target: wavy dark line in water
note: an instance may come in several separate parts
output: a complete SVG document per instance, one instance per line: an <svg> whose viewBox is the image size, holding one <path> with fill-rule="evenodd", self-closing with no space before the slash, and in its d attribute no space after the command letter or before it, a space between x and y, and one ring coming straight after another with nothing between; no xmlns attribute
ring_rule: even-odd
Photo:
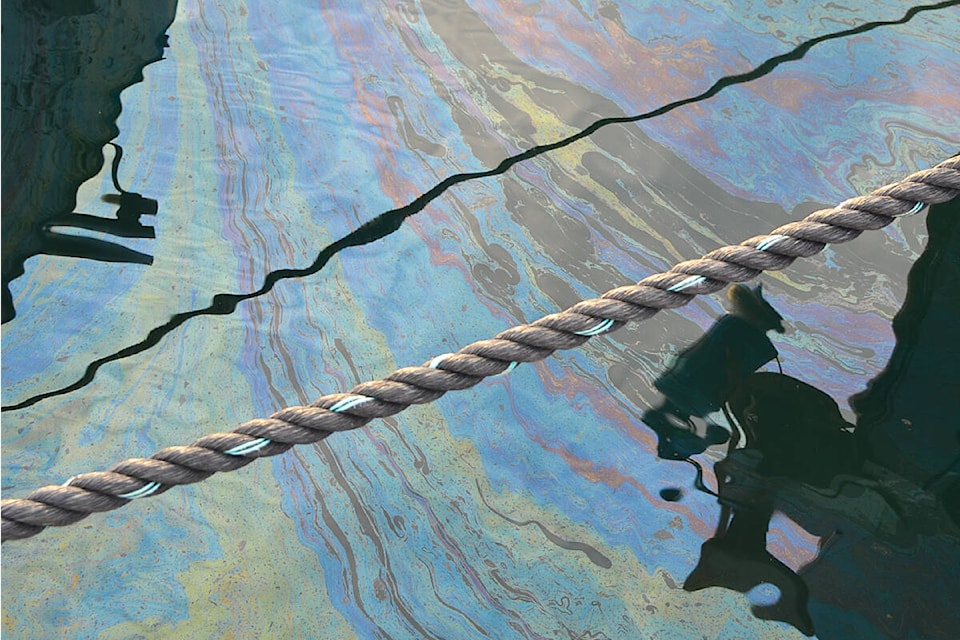
<svg viewBox="0 0 960 640"><path fill-rule="evenodd" d="M480 499L488 509L501 518L518 527L525 527L531 524L535 524L549 541L557 546L566 550L583 552L594 564L602 568L608 569L612 567L612 562L608 557L592 546L578 541L564 539L551 531L544 525L537 520L519 521L513 519L495 509L486 499L477 480L477 487Z"/></svg>
<svg viewBox="0 0 960 640"><path fill-rule="evenodd" d="M633 123L658 117L683 106L707 100L727 87L752 81L768 74L785 62L800 60L816 45L827 41L861 34L880 27L906 23L919 13L959 5L960 0L951 0L930 5L920 5L910 8L900 19L865 23L857 27L817 37L800 44L790 52L769 58L751 71L721 78L705 91L695 96L673 102L640 115L602 118L577 133L553 143L537 146L505 159L495 169L458 174L448 177L407 205L383 213L342 238L325 247L309 267L297 269L281 269L268 273L260 289L244 294L217 293L208 307L174 315L165 323L151 330L145 339L107 356L95 360L88 365L83 376L68 386L35 395L17 403L0 407L3 412L26 408L46 399L75 391L92 382L97 372L102 366L143 352L158 344L161 339L194 317L206 315L226 315L232 313L240 302L268 293L281 280L310 276L316 274L341 250L374 242L398 230L406 218L420 212L432 201L459 183L503 174L518 163L566 146L587 137L603 127L614 124Z"/></svg>

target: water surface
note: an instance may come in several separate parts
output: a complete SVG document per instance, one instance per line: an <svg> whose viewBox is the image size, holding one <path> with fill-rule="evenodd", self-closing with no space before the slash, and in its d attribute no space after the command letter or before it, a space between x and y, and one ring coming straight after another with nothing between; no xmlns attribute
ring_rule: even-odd
<svg viewBox="0 0 960 640"><path fill-rule="evenodd" d="M898 20L909 7L899 3L728 6L724 3L390 3L368 4L178 1L163 56L121 94L114 141L124 152L117 177L122 189L158 201L154 237L115 240L152 257L151 266L36 253L9 286L17 315L3 330L3 490L6 498L175 444L387 374L559 309L933 165L960 149L957 7L918 12L909 22L841 35L867 23ZM4 547L4 633L10 637L677 638L803 637L797 626L757 618L748 597L730 588L682 590L722 517L716 498L693 488L693 466L657 457L658 437L640 418L662 399L653 382L725 312L719 294L391 418L324 442ZM854 484L832 502L803 487L787 494L771 519L766 549L810 587L809 612L819 638L943 637L959 623L949 604L959 540L948 520L908 540L896 536L899 515L873 489ZM786 334L770 334L784 371L835 399L841 417L855 426L866 411L847 402L885 369L897 343L891 323L907 297L909 271L928 243L925 216L916 216L761 279L765 297L785 319ZM603 118L640 114L701 94L723 78L744 74L808 40L840 33L754 79L640 123L606 126L583 140L521 162L503 174L455 184L415 213L368 236L350 235L385 212L404 207L453 175L490 170L519 152L563 139ZM113 217L110 129L87 140L103 157L66 177L61 157L46 156L29 170L80 185L72 211ZM893 469L911 491L950 465L959 445L948 433L934 445L877 427L894 442L911 442L913 466ZM36 44L58 32L95 33L110 21L99 11L35 22ZM709 487L724 445L699 454ZM890 420L930 421L915 404ZM67 136L54 129L54 148Z"/></svg>

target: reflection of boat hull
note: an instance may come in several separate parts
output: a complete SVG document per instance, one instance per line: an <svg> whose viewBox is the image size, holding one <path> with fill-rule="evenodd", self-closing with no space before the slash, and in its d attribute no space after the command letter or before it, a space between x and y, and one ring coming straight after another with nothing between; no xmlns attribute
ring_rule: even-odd
<svg viewBox="0 0 960 640"><path fill-rule="evenodd" d="M956 420L960 412L960 374L956 364L960 359L960 339L957 332L957 320L960 315L960 297L956 288L960 273L960 200L956 200L931 207L926 220L929 233L927 248L910 271L908 293L903 307L893 320L896 345L885 370L872 380L866 390L850 398L850 405L858 413L856 436L861 448L873 460L916 484L935 489L956 524L960 524L960 429Z"/></svg>
<svg viewBox="0 0 960 640"><path fill-rule="evenodd" d="M142 80L142 67L161 59L166 40L164 34L174 17L176 0L152 2L73 4L69 13L64 3L43 3L24 9L21 3L3 3L3 118L2 258L3 322L14 316L8 283L22 274L25 259L44 252L100 259L104 252L118 260L143 262L143 254L90 238L83 242L55 237L43 230L53 219L61 222L74 211L78 186L101 171L104 145L117 135L116 121L121 109L120 92ZM48 43L71 42L69 48L54 48Z"/></svg>

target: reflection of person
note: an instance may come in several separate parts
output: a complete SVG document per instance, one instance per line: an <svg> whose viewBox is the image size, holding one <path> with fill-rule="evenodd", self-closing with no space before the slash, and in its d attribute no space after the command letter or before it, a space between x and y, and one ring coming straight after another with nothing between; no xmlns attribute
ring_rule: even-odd
<svg viewBox="0 0 960 640"><path fill-rule="evenodd" d="M672 367L653 382L655 386L665 397L658 407L650 409L643 414L643 421L659 434L658 455L668 459L682 459L705 450L708 445L726 442L729 436L726 430L708 420L705 435L699 435L691 417L704 418L721 407L730 391L746 376L777 357L777 352L765 332L772 330L783 333L782 317L763 297L760 285L752 289L742 285L734 285L727 290L732 306L731 312L723 316L695 343L681 353Z"/></svg>
<svg viewBox="0 0 960 640"><path fill-rule="evenodd" d="M954 638L960 625L958 562L960 548L960 440L957 436L958 401L955 365L960 349L955 327L960 301L956 293L957 258L960 254L960 203L933 206L928 216L929 240L923 255L911 271L907 298L893 325L898 342L886 370L871 383L867 391L850 399L858 418L856 427L844 420L835 401L820 390L786 375L768 372L748 374L727 387L724 409L729 422L742 439L729 445L727 457L715 465L721 514L715 535L702 545L700 559L683 585L688 592L717 586L745 593L761 583L774 584L780 591L777 603L752 607L758 618L783 620L808 635L815 631L822 640L886 637ZM766 551L766 535L773 512L779 512L821 540L817 557L795 571Z"/></svg>
<svg viewBox="0 0 960 640"><path fill-rule="evenodd" d="M700 561L685 582L684 590L694 591L713 586L719 586L745 593L759 584L770 583L780 589L779 600L769 605L755 605L752 609L757 618L783 620L809 636L814 632L813 622L807 610L809 588L798 574L771 555L766 548L766 535L778 495L785 485L798 482L828 489L838 475L856 473L861 465L849 424L843 420L836 403L823 392L801 381L779 373L760 372L749 375L730 391L727 406L744 436L743 448L731 450L726 459L715 465L721 514L716 534L702 545Z"/></svg>
<svg viewBox="0 0 960 640"><path fill-rule="evenodd" d="M759 372L751 375L729 394L728 405L746 439L744 446L762 452L763 459L756 470L763 475L791 478L813 486L828 488L833 478L840 474L855 474L859 472L861 461L852 432L855 427L843 419L837 404L830 396L816 388L797 379L775 372Z"/></svg>

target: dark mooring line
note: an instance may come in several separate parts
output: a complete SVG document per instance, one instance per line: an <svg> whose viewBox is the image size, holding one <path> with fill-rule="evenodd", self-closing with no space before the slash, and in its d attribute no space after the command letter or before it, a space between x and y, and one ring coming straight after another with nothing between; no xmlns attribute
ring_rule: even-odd
<svg viewBox="0 0 960 640"><path fill-rule="evenodd" d="M457 174L446 178L407 205L381 214L324 248L309 267L297 269L281 269L270 272L259 289L245 294L222 293L214 295L212 303L207 307L173 315L167 322L152 329L143 340L89 363L82 377L70 385L31 396L20 402L0 407L3 412L23 409L49 398L67 394L82 388L93 381L98 370L104 365L144 352L159 343L161 339L194 317L231 314L240 302L266 294L280 281L314 275L323 269L332 257L344 249L368 244L386 237L399 229L405 219L421 211L432 201L459 183L503 174L518 163L566 146L587 137L603 127L614 124L633 123L658 117L683 106L707 100L727 87L752 81L768 74L785 62L800 60L815 46L826 41L858 35L880 27L907 23L917 14L958 5L960 0L950 0L930 5L919 5L911 8L898 20L867 22L857 27L836 32L808 40L787 53L769 58L751 71L721 78L706 90L696 96L676 101L640 115L603 118L574 134L553 143L537 146L505 159L495 168L490 170Z"/></svg>

